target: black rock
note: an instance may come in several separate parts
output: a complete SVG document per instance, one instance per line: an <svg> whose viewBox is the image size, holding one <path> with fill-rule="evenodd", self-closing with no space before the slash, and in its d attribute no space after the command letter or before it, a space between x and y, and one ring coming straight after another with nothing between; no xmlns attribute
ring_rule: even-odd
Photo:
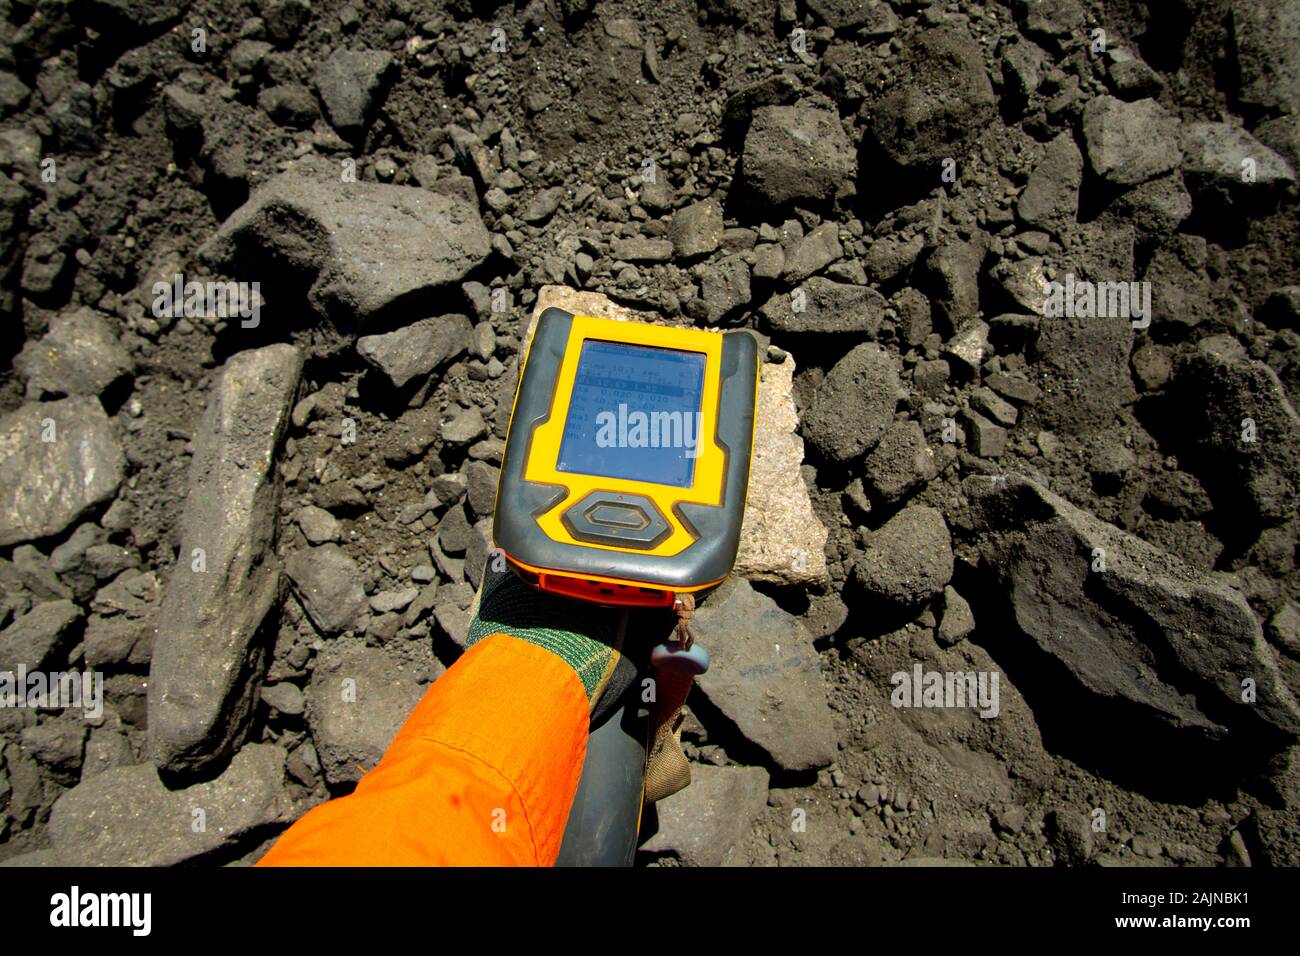
<svg viewBox="0 0 1300 956"><path fill-rule="evenodd" d="M310 127L319 115L315 99L307 88L299 84L283 84L262 91L258 97L258 104L277 124L293 129L305 129Z"/></svg>
<svg viewBox="0 0 1300 956"><path fill-rule="evenodd" d="M897 360L875 343L862 343L852 350L832 368L817 391L803 419L803 435L819 453L837 462L850 462L874 447L893 420L899 389Z"/></svg>
<svg viewBox="0 0 1300 956"><path fill-rule="evenodd" d="M863 107L870 142L896 166L928 169L931 183L937 183L942 159L963 157L968 142L996 117L994 94L981 49L964 29L946 25L919 32L911 47L902 55L906 65L893 89Z"/></svg>
<svg viewBox="0 0 1300 956"><path fill-rule="evenodd" d="M941 592L952 578L954 560L947 526L941 513L926 505L913 505L903 509L872 535L871 541L854 566L854 579L867 593L887 604L900 607L916 606Z"/></svg>
<svg viewBox="0 0 1300 956"><path fill-rule="evenodd" d="M740 167L740 178L751 194L761 201L777 207L801 200L813 204L824 204L852 179L856 168L854 153L837 114L806 106L767 106L755 110L745 141Z"/></svg>
<svg viewBox="0 0 1300 956"><path fill-rule="evenodd" d="M799 333L851 333L874 337L879 330L887 304L882 295L869 287L837 282L820 276L809 279L793 291L775 293L760 309L760 313L773 331Z"/></svg>
<svg viewBox="0 0 1300 956"><path fill-rule="evenodd" d="M318 66L312 78L325 108L327 117L336 130L346 138L355 138L364 132L385 94L396 64L391 54L383 51L365 50L336 50Z"/></svg>
<svg viewBox="0 0 1300 956"><path fill-rule="evenodd" d="M413 379L423 376L459 357L468 349L473 328L469 319L461 314L451 314L435 318L423 319L394 332L358 338L356 350L367 362L384 373L395 387L401 388Z"/></svg>

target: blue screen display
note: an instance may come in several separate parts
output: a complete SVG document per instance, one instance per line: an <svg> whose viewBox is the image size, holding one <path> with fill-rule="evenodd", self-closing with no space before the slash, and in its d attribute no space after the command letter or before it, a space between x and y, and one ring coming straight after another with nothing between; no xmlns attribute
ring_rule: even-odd
<svg viewBox="0 0 1300 956"><path fill-rule="evenodd" d="M706 357L703 353L587 339L582 347L556 467L558 471L686 487L691 487L698 450Z"/></svg>

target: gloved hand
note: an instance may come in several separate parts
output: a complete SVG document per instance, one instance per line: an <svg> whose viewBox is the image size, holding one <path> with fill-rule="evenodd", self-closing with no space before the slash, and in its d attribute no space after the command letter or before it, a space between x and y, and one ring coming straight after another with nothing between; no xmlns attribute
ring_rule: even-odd
<svg viewBox="0 0 1300 956"><path fill-rule="evenodd" d="M508 634L541 647L557 655L574 669L586 692L594 725L616 704L636 674L636 666L622 653L627 614L618 608L607 608L542 592L530 586L509 570L493 571L489 562L477 600L476 612L468 632L467 647L494 634Z"/></svg>

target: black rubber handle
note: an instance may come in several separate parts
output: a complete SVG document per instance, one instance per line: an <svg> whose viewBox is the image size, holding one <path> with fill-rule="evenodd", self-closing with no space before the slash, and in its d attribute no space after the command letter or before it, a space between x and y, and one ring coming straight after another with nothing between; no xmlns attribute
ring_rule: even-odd
<svg viewBox="0 0 1300 956"><path fill-rule="evenodd" d="M591 733L579 785L566 826L556 866L630 866L635 856L643 797L648 715L639 707L635 693L629 693L621 707Z"/></svg>

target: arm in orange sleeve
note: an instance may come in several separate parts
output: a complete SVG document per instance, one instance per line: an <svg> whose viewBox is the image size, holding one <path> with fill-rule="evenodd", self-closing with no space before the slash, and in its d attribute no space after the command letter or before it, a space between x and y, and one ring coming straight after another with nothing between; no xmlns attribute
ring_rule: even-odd
<svg viewBox="0 0 1300 956"><path fill-rule="evenodd" d="M291 826L257 865L296 866L550 865L556 859L585 756L591 710L583 686L572 667L545 649L506 634L496 634L473 645L423 696L376 767L359 782L354 792L316 807Z"/></svg>

